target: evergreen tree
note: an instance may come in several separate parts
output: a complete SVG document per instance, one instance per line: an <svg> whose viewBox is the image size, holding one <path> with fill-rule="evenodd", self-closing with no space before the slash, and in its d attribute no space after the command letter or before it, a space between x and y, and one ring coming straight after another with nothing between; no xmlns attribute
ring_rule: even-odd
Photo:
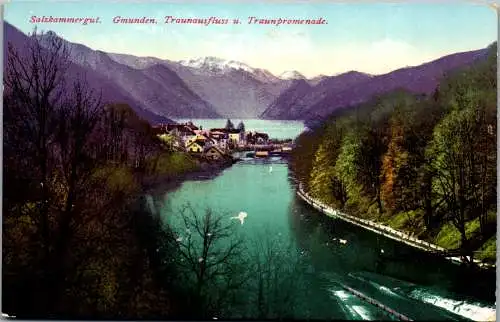
<svg viewBox="0 0 500 322"><path fill-rule="evenodd" d="M241 132L245 132L245 126L243 122L242 121L240 122L239 123L237 127L237 129L241 131Z"/></svg>
<svg viewBox="0 0 500 322"><path fill-rule="evenodd" d="M225 129L231 130L234 129L234 125L230 119L227 119L227 120L226 124Z"/></svg>

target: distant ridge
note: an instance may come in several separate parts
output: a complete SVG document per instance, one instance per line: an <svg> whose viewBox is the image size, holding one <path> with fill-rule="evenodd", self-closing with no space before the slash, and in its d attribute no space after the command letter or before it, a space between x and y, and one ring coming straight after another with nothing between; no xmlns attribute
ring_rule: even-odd
<svg viewBox="0 0 500 322"><path fill-rule="evenodd" d="M402 68L386 74L374 76L353 71L336 76L325 77L307 91L304 87L290 87L281 94L266 110L260 117L267 119L322 119L340 107L346 107L365 102L376 95L383 94L398 89L404 89L416 94L428 94L435 90L439 82L445 74L454 70L468 65L487 56L488 48L473 51L451 54L418 66Z"/></svg>
<svg viewBox="0 0 500 322"><path fill-rule="evenodd" d="M173 122L172 120L160 114L157 114L144 108L140 103L112 81L90 69L73 62L69 67L66 77L70 80L83 75L90 88L94 89L98 93L102 93L102 98L105 102L124 103L130 105L139 116L153 123L162 122ZM15 48L22 53L22 49L30 43L30 38L8 22L4 22L4 38L5 42L4 51L4 66L7 66L8 52L8 44L10 44ZM49 32L45 35L49 37L55 36L54 32Z"/></svg>

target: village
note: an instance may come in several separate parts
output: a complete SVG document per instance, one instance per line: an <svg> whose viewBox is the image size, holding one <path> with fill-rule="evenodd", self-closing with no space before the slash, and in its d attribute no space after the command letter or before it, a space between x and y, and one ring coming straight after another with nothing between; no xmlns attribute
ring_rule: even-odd
<svg viewBox="0 0 500 322"><path fill-rule="evenodd" d="M257 157L266 157L274 155L281 155L288 154L292 149L292 140L286 140L282 141L270 139L268 134L255 131L245 131L244 126L239 126L236 129L228 119L230 125L223 128L213 128L208 130L189 122L178 124L159 124L153 127L154 132L169 149L177 151L183 151L202 158L210 160L217 160L232 159L233 152L241 152L245 151L249 152L246 156Z"/></svg>

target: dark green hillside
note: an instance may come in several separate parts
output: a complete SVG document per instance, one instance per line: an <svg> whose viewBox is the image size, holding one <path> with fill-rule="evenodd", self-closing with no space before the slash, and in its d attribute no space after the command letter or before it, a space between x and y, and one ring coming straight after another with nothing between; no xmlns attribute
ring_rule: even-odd
<svg viewBox="0 0 500 322"><path fill-rule="evenodd" d="M403 91L397 91L373 99L369 102L349 109L338 110L325 121L299 137L293 155L291 167L310 193L317 198L351 214L384 222L395 228L414 233L419 237L451 249L460 248L464 253L494 263L496 256L496 136L497 132L496 113L497 92L496 75L496 57L497 47L496 43L489 47L489 57L463 69L457 70L447 76L433 94L427 97L412 95Z"/></svg>

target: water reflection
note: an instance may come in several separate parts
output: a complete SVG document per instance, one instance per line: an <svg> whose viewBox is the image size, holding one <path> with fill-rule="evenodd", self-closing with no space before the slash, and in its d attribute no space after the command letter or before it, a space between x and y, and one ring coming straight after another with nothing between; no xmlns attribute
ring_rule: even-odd
<svg viewBox="0 0 500 322"><path fill-rule="evenodd" d="M474 294L474 286L459 267L368 231L321 214L298 199L285 160L263 159L251 159L236 164L211 180L195 180L185 182L175 189L161 194L164 201L162 215L165 219L175 215L188 202L201 213L207 208L227 214L227 220L243 211L248 214L243 225L233 220L235 229L244 237L246 246L249 251L244 259L255 274L250 280L247 295L253 304L246 309L238 312L233 308L231 318L274 318L279 317L325 319L392 319L386 312L346 291L346 285L415 319L439 320L444 319L461 320L460 316L449 311L467 315L459 310L476 301L466 297L458 297L455 293L461 293L466 284L468 294ZM447 298L461 300L456 309L448 307Z"/></svg>

